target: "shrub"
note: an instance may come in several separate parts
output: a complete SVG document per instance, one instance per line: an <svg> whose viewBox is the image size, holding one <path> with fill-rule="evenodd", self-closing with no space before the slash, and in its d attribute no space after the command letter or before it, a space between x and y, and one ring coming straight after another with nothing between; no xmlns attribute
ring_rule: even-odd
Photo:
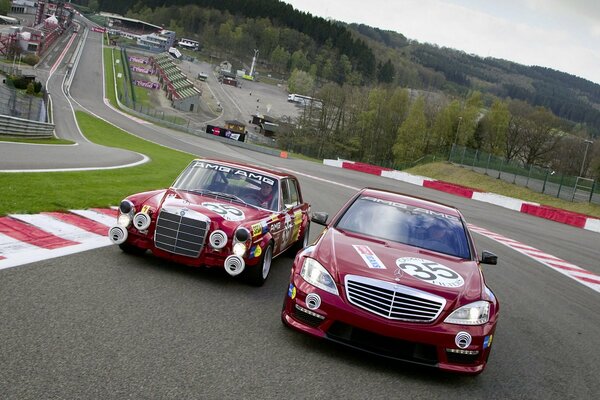
<svg viewBox="0 0 600 400"><path fill-rule="evenodd" d="M37 64L39 62L40 58L36 54L30 53L32 54L27 54L26 56L22 58L22 61L27 64L33 66Z"/></svg>
<svg viewBox="0 0 600 400"><path fill-rule="evenodd" d="M23 77L15 77L11 79L13 83L15 88L20 89L26 89L28 85L29 81L29 80Z"/></svg>

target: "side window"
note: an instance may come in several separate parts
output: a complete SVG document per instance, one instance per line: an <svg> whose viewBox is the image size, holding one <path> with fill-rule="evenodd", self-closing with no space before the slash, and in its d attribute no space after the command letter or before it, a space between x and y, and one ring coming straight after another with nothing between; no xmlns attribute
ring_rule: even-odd
<svg viewBox="0 0 600 400"><path fill-rule="evenodd" d="M288 186L288 181L289 180L285 179L281 181L282 197L284 205L284 207L288 207L291 203L291 198Z"/></svg>
<svg viewBox="0 0 600 400"><path fill-rule="evenodd" d="M292 207L296 206L300 203L299 200L299 195L296 181L292 179L286 179L282 181L283 199L285 207Z"/></svg>
<svg viewBox="0 0 600 400"><path fill-rule="evenodd" d="M288 180L289 185L290 199L292 204L295 206L300 204L299 198L299 194L298 190L297 183L295 180L291 179Z"/></svg>

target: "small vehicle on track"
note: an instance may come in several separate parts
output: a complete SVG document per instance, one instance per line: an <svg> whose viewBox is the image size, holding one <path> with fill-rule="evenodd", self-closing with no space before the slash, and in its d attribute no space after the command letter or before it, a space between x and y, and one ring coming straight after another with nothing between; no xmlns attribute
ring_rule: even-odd
<svg viewBox="0 0 600 400"><path fill-rule="evenodd" d="M171 261L191 266L220 267L233 276L243 274L251 284L261 286L269 275L272 258L288 250L297 251L307 244L310 221L308 216L309 206L303 199L298 180L293 175L238 163L204 159L197 159L190 163L169 188L131 195L120 203L117 223L109 229L108 237L126 253L142 254L149 249L155 256Z"/></svg>
<svg viewBox="0 0 600 400"><path fill-rule="evenodd" d="M462 215L457 209L422 199L382 190L366 188L361 190L339 210L313 245L308 246L296 255L282 312L282 320L285 325L308 334L382 356L466 374L477 374L483 371L489 356L499 311L499 302L485 283L480 264L497 264L497 256L484 250L480 260L477 256L473 240ZM329 217L326 213L313 213L312 221L325 226Z"/></svg>

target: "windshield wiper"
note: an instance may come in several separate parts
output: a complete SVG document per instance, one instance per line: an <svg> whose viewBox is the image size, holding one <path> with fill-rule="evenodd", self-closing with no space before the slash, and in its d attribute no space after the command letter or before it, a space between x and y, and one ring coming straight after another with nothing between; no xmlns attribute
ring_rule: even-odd
<svg viewBox="0 0 600 400"><path fill-rule="evenodd" d="M238 202L243 204L248 205L244 200L237 196L229 193L213 191L205 189L191 189L189 191L203 195L209 195L211 196L224 198Z"/></svg>

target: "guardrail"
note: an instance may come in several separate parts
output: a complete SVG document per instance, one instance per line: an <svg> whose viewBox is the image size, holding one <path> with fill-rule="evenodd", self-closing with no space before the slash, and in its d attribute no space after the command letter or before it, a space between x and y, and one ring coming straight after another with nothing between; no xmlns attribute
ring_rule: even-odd
<svg viewBox="0 0 600 400"><path fill-rule="evenodd" d="M0 135L5 135L14 137L31 138L50 138L54 137L55 124L51 124L18 118L5 115L0 115Z"/></svg>

